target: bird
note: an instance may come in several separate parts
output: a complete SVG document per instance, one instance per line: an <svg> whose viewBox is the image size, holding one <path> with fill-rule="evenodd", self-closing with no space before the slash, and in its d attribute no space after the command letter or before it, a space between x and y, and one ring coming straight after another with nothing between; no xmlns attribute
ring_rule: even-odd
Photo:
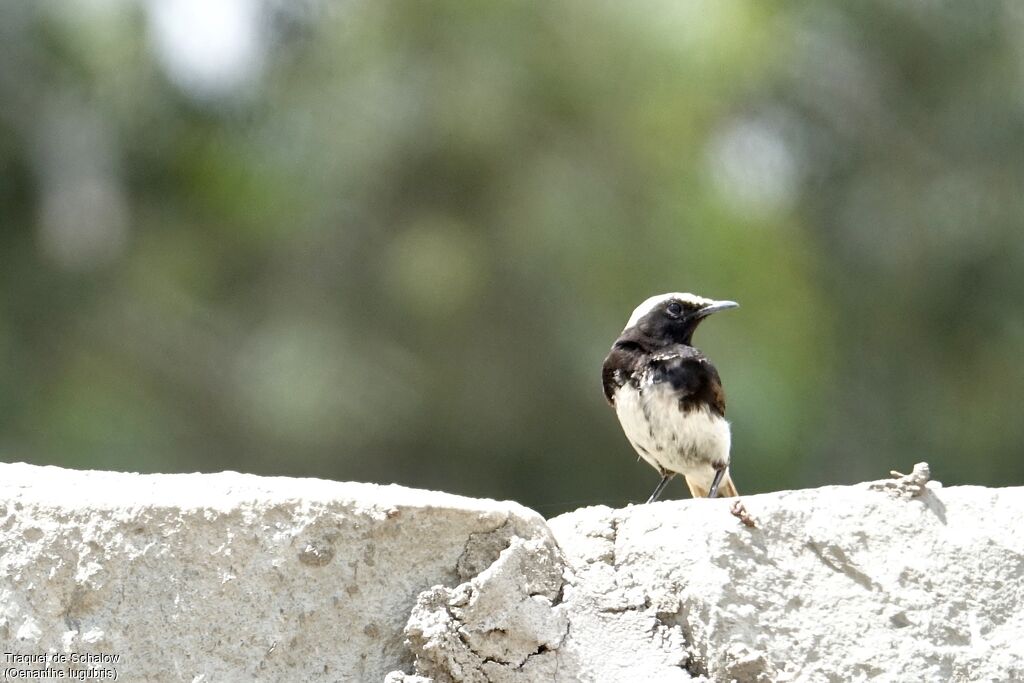
<svg viewBox="0 0 1024 683"><path fill-rule="evenodd" d="M657 470L662 478L647 501L654 503L676 473L684 476L692 496L714 498L721 492L727 496L739 496L729 472L731 436L730 427L725 418L725 396L718 371L708 358L692 344L692 337L699 324L712 313L738 307L737 302L712 300L689 293L674 292L652 296L636 307L603 363L602 378L605 397L615 410L625 435L639 456Z"/></svg>

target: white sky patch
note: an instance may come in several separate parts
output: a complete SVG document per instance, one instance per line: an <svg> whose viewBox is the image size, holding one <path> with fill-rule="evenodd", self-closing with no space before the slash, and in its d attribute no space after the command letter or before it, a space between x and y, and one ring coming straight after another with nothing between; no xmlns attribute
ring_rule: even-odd
<svg viewBox="0 0 1024 683"><path fill-rule="evenodd" d="M147 6L151 43L159 61L170 79L180 87L199 97L208 97L230 94L255 81L262 71L265 46L259 0L150 0Z"/></svg>
<svg viewBox="0 0 1024 683"><path fill-rule="evenodd" d="M799 163L781 135L780 127L767 120L752 119L735 122L716 135L709 148L708 161L714 186L738 212L750 214L766 214L787 208L794 200L798 190Z"/></svg>

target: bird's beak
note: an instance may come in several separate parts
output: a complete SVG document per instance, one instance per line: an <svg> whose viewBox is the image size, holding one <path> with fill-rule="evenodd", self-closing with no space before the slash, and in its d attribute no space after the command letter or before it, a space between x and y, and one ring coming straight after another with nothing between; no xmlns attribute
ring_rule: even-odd
<svg viewBox="0 0 1024 683"><path fill-rule="evenodd" d="M715 312L727 309L740 307L738 303L731 301L716 301L711 304L691 314L690 319L696 321L704 318Z"/></svg>

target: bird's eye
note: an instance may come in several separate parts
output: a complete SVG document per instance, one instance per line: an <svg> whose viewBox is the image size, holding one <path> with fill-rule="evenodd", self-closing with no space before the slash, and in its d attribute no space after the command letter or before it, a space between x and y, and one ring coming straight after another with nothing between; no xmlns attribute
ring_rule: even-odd
<svg viewBox="0 0 1024 683"><path fill-rule="evenodd" d="M676 302L672 302L667 306L666 310L668 314L672 317L679 317L682 312L682 307L680 303Z"/></svg>

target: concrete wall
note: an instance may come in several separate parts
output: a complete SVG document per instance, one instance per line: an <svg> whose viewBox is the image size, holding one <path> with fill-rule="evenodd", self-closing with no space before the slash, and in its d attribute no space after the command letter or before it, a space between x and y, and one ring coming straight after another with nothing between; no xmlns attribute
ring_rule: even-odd
<svg viewBox="0 0 1024 683"><path fill-rule="evenodd" d="M94 680L146 681L605 681L702 679L751 681L882 680L1024 680L1024 490L938 486L922 471L903 480L753 496L743 499L753 527L730 514L731 500L678 501L620 509L589 507L548 521L516 503L472 499L399 487L242 475L139 475L0 464L0 680L44 668Z"/></svg>

